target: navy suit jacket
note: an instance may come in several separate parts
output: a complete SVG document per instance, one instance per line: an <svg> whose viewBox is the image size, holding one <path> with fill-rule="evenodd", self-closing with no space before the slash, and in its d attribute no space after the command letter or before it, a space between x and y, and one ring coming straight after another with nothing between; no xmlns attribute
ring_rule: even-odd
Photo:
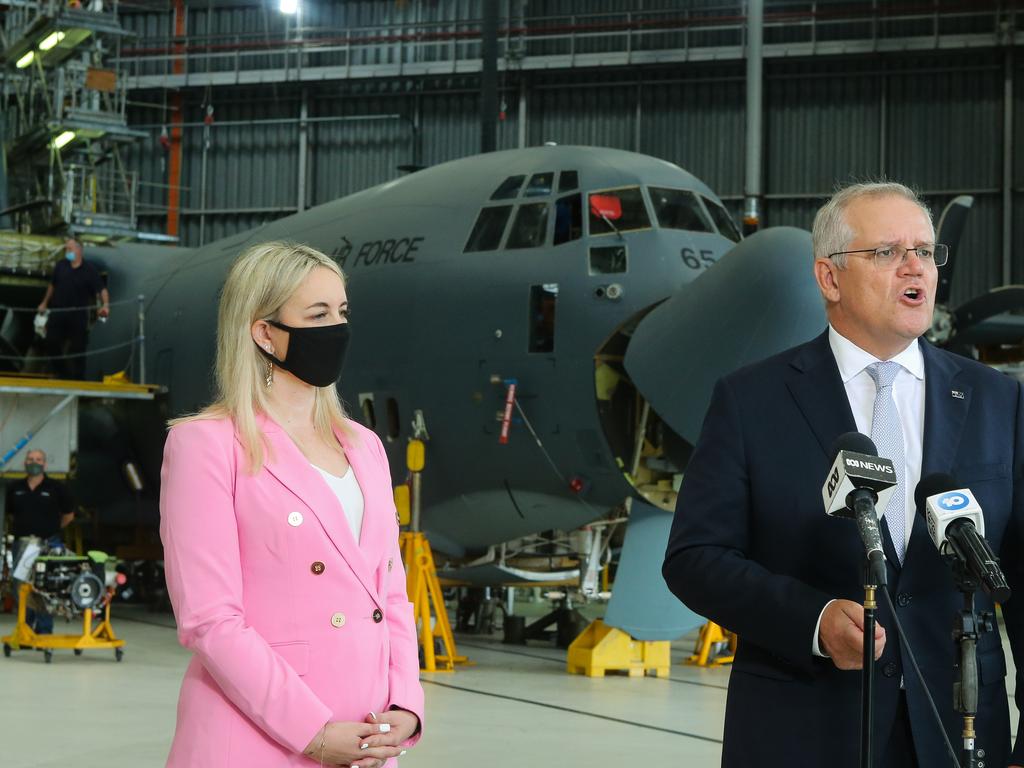
<svg viewBox="0 0 1024 768"><path fill-rule="evenodd" d="M668 587L691 608L740 636L727 699L723 766L821 766L853 768L859 764L861 673L839 671L830 660L812 655L813 632L824 605L835 597L863 603L863 549L855 524L825 515L820 491L834 457L830 453L836 437L857 428L826 333L812 341L730 375L717 383L697 446L684 475L663 570ZM926 379L922 476L945 471L974 492L985 514L986 537L1000 556L1014 595L1003 607L1007 631L1018 667L1023 667L1024 577L1024 396L1020 383L985 366L936 348L921 340ZM890 594L959 759L962 723L952 706L954 646L950 635L962 602L949 569L930 540L924 518L917 516L901 568L883 521ZM887 643L876 669L875 726L876 756L888 742L903 675L915 747L921 768L950 765L939 729L898 639L891 611L879 595L878 620L887 631ZM977 746L986 751L986 766L1004 768L1011 754L1004 657L998 631L983 634L978 647L980 687ZM978 592L977 610L994 610L990 598ZM1013 757L1024 763L1020 739Z"/></svg>

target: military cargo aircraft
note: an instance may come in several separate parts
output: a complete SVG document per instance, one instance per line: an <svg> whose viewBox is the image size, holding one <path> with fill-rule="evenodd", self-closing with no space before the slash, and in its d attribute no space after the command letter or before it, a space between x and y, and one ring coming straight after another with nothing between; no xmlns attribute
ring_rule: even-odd
<svg viewBox="0 0 1024 768"><path fill-rule="evenodd" d="M670 162L639 154L595 147L545 146L484 154L441 164L196 249L172 249L132 245L88 249L87 256L106 267L112 297L144 296L146 379L167 389L158 404L122 403L87 410L81 433L79 485L110 523L154 523L164 418L198 409L210 399L218 293L231 262L247 246L269 240L301 241L332 255L348 275L353 335L340 386L351 415L376 431L387 448L395 484L405 481L405 445L412 436L428 439L421 525L437 551L496 580L529 580L520 563L561 553L581 555L591 574L608 545L609 520L629 519L606 622L644 640L673 639L700 623L663 587L660 565L677 492L715 380L723 374L817 335L826 326L822 304L812 276L810 234L794 228L768 228L742 240L721 199L705 183ZM137 333L135 313L121 312L93 330L90 347L99 351ZM139 365L122 350L94 355L88 366L93 376ZM132 494L121 478L126 460L140 468L146 488ZM584 540L556 535L596 523Z"/></svg>

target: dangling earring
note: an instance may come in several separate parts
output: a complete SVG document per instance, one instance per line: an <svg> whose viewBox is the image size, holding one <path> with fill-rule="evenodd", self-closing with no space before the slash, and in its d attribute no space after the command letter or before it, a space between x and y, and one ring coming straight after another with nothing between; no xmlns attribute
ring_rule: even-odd
<svg viewBox="0 0 1024 768"><path fill-rule="evenodd" d="M274 367L272 361L266 360L267 369L265 379L265 385L268 390L272 387L273 379L273 371ZM266 352L270 352L270 348L267 348Z"/></svg>

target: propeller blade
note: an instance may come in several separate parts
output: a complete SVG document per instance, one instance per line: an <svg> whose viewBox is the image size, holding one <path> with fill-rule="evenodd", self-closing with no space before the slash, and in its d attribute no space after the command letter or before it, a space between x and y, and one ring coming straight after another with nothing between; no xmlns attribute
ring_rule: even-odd
<svg viewBox="0 0 1024 768"><path fill-rule="evenodd" d="M814 277L811 237L808 231L787 227L765 228L743 240L698 278L687 285L641 320L626 350L624 365L634 384L662 420L691 445L696 443L715 382L728 373L814 337L826 327L824 304Z"/></svg>
<svg viewBox="0 0 1024 768"><path fill-rule="evenodd" d="M957 308L954 312L954 318L955 338L959 340L976 325L989 318L1008 312L1024 308L1024 285L1010 285L996 288L969 300Z"/></svg>
<svg viewBox="0 0 1024 768"><path fill-rule="evenodd" d="M661 574L661 553L669 536L673 515L638 500L633 500L618 567L615 586L604 617L605 624L623 630L637 640L652 641L675 640L703 624L705 620L677 600L668 589Z"/></svg>
<svg viewBox="0 0 1024 768"><path fill-rule="evenodd" d="M936 296L936 303L944 305L948 304L951 290L955 263L958 256L958 248L968 216L973 205L974 197L967 195L962 195L953 199L946 207L940 217L937 228L937 242L948 245L950 251L948 263L939 270L939 278Z"/></svg>

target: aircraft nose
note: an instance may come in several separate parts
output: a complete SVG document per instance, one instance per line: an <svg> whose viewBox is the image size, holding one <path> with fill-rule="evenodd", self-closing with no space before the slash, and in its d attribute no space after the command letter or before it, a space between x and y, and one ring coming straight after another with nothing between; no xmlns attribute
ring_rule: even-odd
<svg viewBox="0 0 1024 768"><path fill-rule="evenodd" d="M790 227L776 227L760 231L740 242L711 268L652 311L638 325L626 351L624 365L635 386L662 420L678 435L692 445L696 443L715 382L728 373L815 337L826 327L825 309L814 276L810 232Z"/></svg>

